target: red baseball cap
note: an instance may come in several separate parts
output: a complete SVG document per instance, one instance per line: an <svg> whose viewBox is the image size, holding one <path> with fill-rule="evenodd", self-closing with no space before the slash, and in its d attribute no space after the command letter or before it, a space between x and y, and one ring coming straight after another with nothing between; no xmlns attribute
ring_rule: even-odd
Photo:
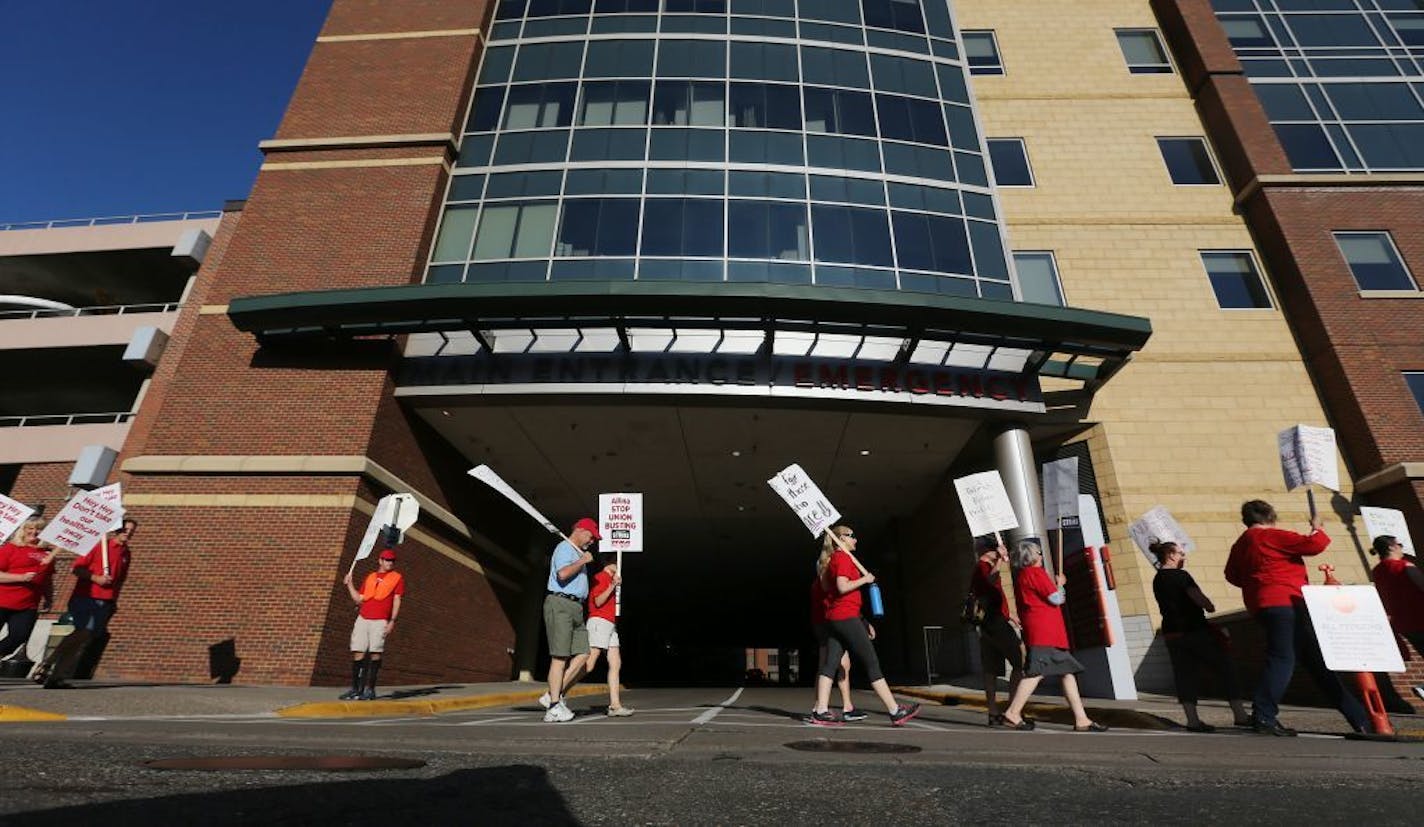
<svg viewBox="0 0 1424 827"><path fill-rule="evenodd" d="M574 526L574 531L583 530L587 530L595 540L602 540L601 536L598 530L598 524L594 519L586 517L579 520Z"/></svg>
<svg viewBox="0 0 1424 827"><path fill-rule="evenodd" d="M397 559L396 553L390 549L386 549L381 552L378 559L387 560L391 560L393 561Z"/></svg>

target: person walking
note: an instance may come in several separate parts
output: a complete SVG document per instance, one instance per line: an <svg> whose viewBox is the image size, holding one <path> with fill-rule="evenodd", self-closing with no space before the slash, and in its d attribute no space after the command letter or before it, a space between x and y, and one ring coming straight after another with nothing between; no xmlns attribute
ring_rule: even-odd
<svg viewBox="0 0 1424 827"><path fill-rule="evenodd" d="M586 567L595 559L587 547L600 538L597 523L591 518L585 517L576 522L567 540L559 543L552 554L543 610L548 647L551 661L547 679L547 690L538 702L547 709L544 719L546 723L567 722L575 717L564 701L563 691L566 676L578 674L589 655L589 634L586 626L584 604L588 598L589 588Z"/></svg>
<svg viewBox="0 0 1424 827"><path fill-rule="evenodd" d="M120 529L110 534L106 550L104 542L97 545L86 555L74 562L71 572L77 581L69 599L68 608L75 630L88 630L97 636L106 632L110 620L117 608L117 600L129 574L131 561L130 543L137 526L137 520L125 518Z"/></svg>
<svg viewBox="0 0 1424 827"><path fill-rule="evenodd" d="M820 666L815 707L806 720L813 725L836 726L845 723L841 717L829 711L830 691L843 654L847 652L864 670L874 692L885 705L892 725L900 727L919 714L920 704L898 704L882 674L866 625L862 620L860 588L874 582L874 576L860 569L849 554L827 535L817 565L817 573L826 594L824 603L827 634L826 653ZM852 552L856 546L855 534L849 526L837 525L830 529Z"/></svg>
<svg viewBox="0 0 1424 827"><path fill-rule="evenodd" d="M1294 736L1297 732L1281 725L1278 719L1280 701L1293 675L1297 658L1301 658L1315 683L1357 733L1370 732L1367 712L1360 702L1326 666L1305 606L1301 588L1309 583L1305 558L1321 554L1331 542L1318 515L1312 516L1308 535L1275 527L1278 512L1267 502L1253 499L1241 505L1241 519L1246 528L1232 547L1224 570L1226 581L1240 588L1246 609L1263 629L1266 639L1265 667L1254 694L1251 716L1254 731L1272 736Z"/></svg>
<svg viewBox="0 0 1424 827"><path fill-rule="evenodd" d="M586 675L594 670L601 655L607 653L607 682L610 701L606 714L611 717L627 717L634 714L634 709L622 705L620 684L621 672L621 649L617 626L617 611L616 592L622 580L612 555L605 555L605 565L594 575L589 598L587 627L589 643L589 653L582 671ZM563 689L565 695L572 686L567 682Z"/></svg>
<svg viewBox="0 0 1424 827"><path fill-rule="evenodd" d="M374 700L378 674L382 661L386 639L392 631L399 615L405 588L405 580L402 573L395 571L396 553L388 547L379 554L377 571L368 574L359 592L353 587L352 575L349 571L344 580L351 597L360 608L352 630L350 647L352 654L352 685L349 691L338 697L342 700Z"/></svg>
<svg viewBox="0 0 1424 827"><path fill-rule="evenodd" d="M1408 641L1418 655L1424 658L1424 573L1413 560L1405 555L1403 547L1395 536L1383 535L1373 541L1372 550L1381 560L1373 569L1372 577L1393 629Z"/></svg>
<svg viewBox="0 0 1424 827"><path fill-rule="evenodd" d="M48 610L53 600L52 574L57 550L43 548L37 538L47 522L41 518L31 517L18 527L9 541L0 546L0 624L6 629L0 640L0 658L6 658L27 645L40 611Z"/></svg>
<svg viewBox="0 0 1424 827"><path fill-rule="evenodd" d="M810 595L811 627L818 646L818 663L826 658L826 650L829 631L825 616L825 606L827 595L819 575L812 579ZM834 680L842 702L840 717L843 722L857 722L865 720L869 715L865 712L855 707L851 696L850 681L851 661L849 651L843 651ZM873 627L867 623L868 634L873 641Z"/></svg>
<svg viewBox="0 0 1424 827"><path fill-rule="evenodd" d="M982 611L983 621L975 628L978 635L988 726L1002 726L1005 722L997 701L998 679L1007 666L1011 671L1008 694L1011 699L1023 677L1023 646L1015 621L1011 618L999 571L1008 558L1008 551L996 537L981 537L976 542L978 558L971 574L971 590Z"/></svg>
<svg viewBox="0 0 1424 827"><path fill-rule="evenodd" d="M1161 630L1170 658L1178 698L1186 719L1186 730L1197 732L1211 733L1216 729L1201 720L1198 710L1200 672L1205 668L1213 671L1220 677L1237 726L1249 726L1251 721L1245 709L1237 673L1218 634L1222 634L1210 626L1204 613L1217 610L1185 569L1186 553L1176 542L1153 542L1148 548L1157 558L1159 567L1152 585L1162 620Z"/></svg>
<svg viewBox="0 0 1424 827"><path fill-rule="evenodd" d="M1074 732L1106 732L1109 728L1092 720L1083 706L1075 676L1085 669L1069 650L1069 642L1061 608L1066 599L1064 588L1066 577L1061 571L1052 579L1044 569L1042 547L1036 539L1025 539L1016 544L1011 563L1017 571L1015 593L1027 651L1023 677L1014 692L1009 705L1003 714L1003 726L1018 730L1033 730L1035 722L1023 716L1023 711L1034 690L1045 676L1061 676L1064 696L1074 717Z"/></svg>

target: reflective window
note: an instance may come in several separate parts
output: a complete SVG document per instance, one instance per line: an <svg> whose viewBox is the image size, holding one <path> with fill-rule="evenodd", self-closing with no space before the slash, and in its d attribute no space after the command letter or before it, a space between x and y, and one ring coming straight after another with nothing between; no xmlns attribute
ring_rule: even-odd
<svg viewBox="0 0 1424 827"><path fill-rule="evenodd" d="M808 135L806 139L807 162L810 166L879 172L881 169L879 145L874 141L823 135Z"/></svg>
<svg viewBox="0 0 1424 827"><path fill-rule="evenodd" d="M557 207L555 202L539 202L527 204L503 204L484 207L476 234L472 258L476 260L547 257L550 253Z"/></svg>
<svg viewBox="0 0 1424 827"><path fill-rule="evenodd" d="M648 174L647 193L654 194L721 195L725 192L723 171L717 170L694 169L649 169Z"/></svg>
<svg viewBox="0 0 1424 827"><path fill-rule="evenodd" d="M900 267L946 273L970 274L974 272L965 222L962 218L895 211L893 215L895 245Z"/></svg>
<svg viewBox="0 0 1424 827"><path fill-rule="evenodd" d="M680 160L699 161L723 161L725 154L725 133L721 130L693 129L662 129L653 131L649 145L648 156L650 160L676 161Z"/></svg>
<svg viewBox="0 0 1424 827"><path fill-rule="evenodd" d="M502 129L509 130L569 126L572 118L573 105L577 90L577 83L519 85L510 87Z"/></svg>
<svg viewBox="0 0 1424 827"><path fill-rule="evenodd" d="M811 87L803 89L806 131L871 136L875 136L875 121L870 94L862 92Z"/></svg>
<svg viewBox="0 0 1424 827"><path fill-rule="evenodd" d="M476 132L491 131L497 128L506 90L502 87L484 87L476 90L470 114L465 128L465 132Z"/></svg>
<svg viewBox="0 0 1424 827"><path fill-rule="evenodd" d="M1005 71L994 32L988 30L984 31L963 31L962 42L965 55L971 74L992 75L1003 75Z"/></svg>
<svg viewBox="0 0 1424 827"><path fill-rule="evenodd" d="M1130 73L1138 74L1152 74L1171 73L1173 69L1159 34L1155 29L1119 29L1116 33L1118 42Z"/></svg>
<svg viewBox="0 0 1424 827"><path fill-rule="evenodd" d="M434 247L431 261L465 261L468 255L478 210L474 205L467 207L454 207L446 210Z"/></svg>
<svg viewBox="0 0 1424 827"><path fill-rule="evenodd" d="M605 129L585 128L575 132L569 154L569 159L575 162L625 160L643 160L648 131L641 129L613 128Z"/></svg>
<svg viewBox="0 0 1424 827"><path fill-rule="evenodd" d="M791 85L738 83L730 84L729 125L744 128L800 129L802 125L801 98L798 88Z"/></svg>
<svg viewBox="0 0 1424 827"><path fill-rule="evenodd" d="M1360 290L1417 290L1417 285L1400 256L1388 232L1335 232L1334 238Z"/></svg>
<svg viewBox="0 0 1424 827"><path fill-rule="evenodd" d="M1274 129L1293 168L1297 170L1328 170L1339 169L1341 165L1333 148L1322 127L1314 124L1277 124Z"/></svg>
<svg viewBox="0 0 1424 827"><path fill-rule="evenodd" d="M506 165L560 162L566 157L569 137L568 129L553 131L514 133L503 134L499 139L494 159L495 165Z"/></svg>
<svg viewBox="0 0 1424 827"><path fill-rule="evenodd" d="M1027 302L1060 306L1066 306L1054 258L1052 252L1014 252L1013 259L1023 301Z"/></svg>
<svg viewBox="0 0 1424 827"><path fill-rule="evenodd" d="M1406 385L1422 412L1424 412L1424 372L1414 372L1404 372L1403 375Z"/></svg>
<svg viewBox="0 0 1424 827"><path fill-rule="evenodd" d="M986 142L996 184L1000 186L1015 187L1031 187L1035 185L1027 155L1025 141L1020 138L989 138Z"/></svg>
<svg viewBox="0 0 1424 827"><path fill-rule="evenodd" d="M642 188L643 172L637 169L570 169L565 184L565 193L569 195L639 193Z"/></svg>
<svg viewBox="0 0 1424 827"><path fill-rule="evenodd" d="M805 205L774 202L734 201L728 204L728 255L732 257L805 261L809 259L809 234L806 209Z"/></svg>
<svg viewBox="0 0 1424 827"><path fill-rule="evenodd" d="M589 43L587 59L584 73L584 77L618 77L647 78L651 73L654 50L654 40L596 40Z"/></svg>
<svg viewBox="0 0 1424 827"><path fill-rule="evenodd" d="M719 200L701 199L659 199L647 199L644 205L641 254L645 256L672 256L719 257L723 255L723 202Z"/></svg>
<svg viewBox="0 0 1424 827"><path fill-rule="evenodd" d="M549 16L587 14L590 10L592 0L528 0L527 16L532 18Z"/></svg>
<svg viewBox="0 0 1424 827"><path fill-rule="evenodd" d="M1157 142L1173 183L1180 185L1214 185L1220 182L1203 138L1158 138Z"/></svg>
<svg viewBox="0 0 1424 827"><path fill-rule="evenodd" d="M810 195L813 200L852 203L883 207L885 203L885 188L883 182L857 178L812 175L810 179Z"/></svg>
<svg viewBox="0 0 1424 827"><path fill-rule="evenodd" d="M648 103L650 84L646 81L621 80L619 81L589 82L583 85L583 93L578 122L580 126L640 125L648 122Z"/></svg>
<svg viewBox="0 0 1424 827"><path fill-rule="evenodd" d="M659 0L597 0L594 10L595 14L640 13L656 13L659 8Z"/></svg>
<svg viewBox="0 0 1424 827"><path fill-rule="evenodd" d="M733 162L784 165L801 165L805 163L801 134L767 132L763 131L749 132L735 130L730 133L729 148L729 160Z"/></svg>
<svg viewBox="0 0 1424 827"><path fill-rule="evenodd" d="M1242 251L1203 251L1201 257L1219 306L1224 309L1248 309L1273 307L1251 253Z"/></svg>
<svg viewBox="0 0 1424 827"><path fill-rule="evenodd" d="M726 45L724 41L708 40L662 40L658 51L657 70L659 77L726 77Z"/></svg>
<svg viewBox="0 0 1424 827"><path fill-rule="evenodd" d="M892 95L876 94L876 106L881 136L884 138L945 146L949 144L939 102Z"/></svg>
<svg viewBox="0 0 1424 827"><path fill-rule="evenodd" d="M869 88L869 76L865 52L813 47L802 47L801 51L803 83L810 84L841 86L857 88Z"/></svg>
<svg viewBox="0 0 1424 827"><path fill-rule="evenodd" d="M517 82L524 81L553 80L578 77L583 55L583 42L560 42L528 44L521 46L519 52L512 79Z"/></svg>
<svg viewBox="0 0 1424 827"><path fill-rule="evenodd" d="M665 0L664 11L668 12L718 14L724 14L727 10L727 0Z"/></svg>
<svg viewBox="0 0 1424 827"><path fill-rule="evenodd" d="M804 199L806 194L805 177L801 174L733 171L729 173L729 191L732 196L772 197L781 198Z"/></svg>
<svg viewBox="0 0 1424 827"><path fill-rule="evenodd" d="M564 257L603 256L632 256L636 251L639 201L631 198L619 199L594 198L568 200L565 205L554 255Z"/></svg>
<svg viewBox="0 0 1424 827"><path fill-rule="evenodd" d="M888 217L884 210L822 205L811 205L814 232L815 260L893 267Z"/></svg>
<svg viewBox="0 0 1424 827"><path fill-rule="evenodd" d="M735 15L757 15L783 17L790 18L795 16L794 0L731 0L731 6L730 11Z"/></svg>
<svg viewBox="0 0 1424 827"><path fill-rule="evenodd" d="M910 59L878 54L870 54L870 62L876 90L880 92L895 92L931 98L938 98L933 65L927 61Z"/></svg>
<svg viewBox="0 0 1424 827"><path fill-rule="evenodd" d="M656 86L651 123L659 125L723 126L725 119L725 84L717 82L697 81L659 81Z"/></svg>
<svg viewBox="0 0 1424 827"><path fill-rule="evenodd" d="M799 14L802 19L820 20L852 24L861 23L858 5L851 0L798 0Z"/></svg>
<svg viewBox="0 0 1424 827"><path fill-rule="evenodd" d="M733 41L730 47L730 76L734 78L797 82L798 78L797 55L795 47L790 45Z"/></svg>
<svg viewBox="0 0 1424 827"><path fill-rule="evenodd" d="M923 34L925 28L923 16L921 12L919 0L861 0L861 7L866 25L876 27ZM931 0L938 3L941 0Z"/></svg>

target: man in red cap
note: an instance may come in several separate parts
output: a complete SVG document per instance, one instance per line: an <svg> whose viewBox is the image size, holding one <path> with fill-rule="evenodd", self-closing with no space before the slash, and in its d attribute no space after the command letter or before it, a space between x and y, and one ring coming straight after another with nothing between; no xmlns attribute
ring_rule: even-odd
<svg viewBox="0 0 1424 827"><path fill-rule="evenodd" d="M386 637L392 631L401 607L405 586L403 575L395 570L396 553L388 548L380 553L377 571L368 574L359 592L353 587L351 572L347 574L344 580L351 597L360 608L352 631L350 647L353 655L351 690L338 697L343 700L374 700L376 684Z"/></svg>
<svg viewBox="0 0 1424 827"><path fill-rule="evenodd" d="M548 691L538 700L546 707L545 722L564 722L574 719L574 714L562 700L565 675L576 675L588 656L589 642L584 609L589 590L585 567L595 558L586 548L600 538L596 521L587 517L577 521L567 540L559 543L552 555L543 612L551 661L548 677Z"/></svg>

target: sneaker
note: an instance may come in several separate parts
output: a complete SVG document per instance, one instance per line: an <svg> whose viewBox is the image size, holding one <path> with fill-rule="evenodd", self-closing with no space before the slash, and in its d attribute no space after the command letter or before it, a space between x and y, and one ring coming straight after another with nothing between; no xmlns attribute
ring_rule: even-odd
<svg viewBox="0 0 1424 827"><path fill-rule="evenodd" d="M844 722L840 715L829 710L824 712L812 712L803 719L805 723L818 726L842 726Z"/></svg>
<svg viewBox="0 0 1424 827"><path fill-rule="evenodd" d="M539 697L538 702L543 709L548 710L552 705L552 699L549 693L546 691Z"/></svg>
<svg viewBox="0 0 1424 827"><path fill-rule="evenodd" d="M899 705L895 712L891 714L890 718L892 726L902 726L910 720L918 715L922 706L917 703L907 705L903 704Z"/></svg>
<svg viewBox="0 0 1424 827"><path fill-rule="evenodd" d="M338 699L343 701L359 699L361 693L357 690L349 690L337 697Z"/></svg>
<svg viewBox="0 0 1424 827"><path fill-rule="evenodd" d="M606 713L607 717L628 717L634 715L634 709L624 706L620 706L618 707L609 707Z"/></svg>
<svg viewBox="0 0 1424 827"><path fill-rule="evenodd" d="M561 700L559 703L550 706L543 719L547 723L566 722L574 719L575 715Z"/></svg>
<svg viewBox="0 0 1424 827"><path fill-rule="evenodd" d="M372 701L376 699L376 694L374 689L365 689L359 696L359 700L366 701Z"/></svg>
<svg viewBox="0 0 1424 827"><path fill-rule="evenodd" d="M843 711L841 717L846 722L857 722L866 720L869 717L867 713L859 709L852 708Z"/></svg>

